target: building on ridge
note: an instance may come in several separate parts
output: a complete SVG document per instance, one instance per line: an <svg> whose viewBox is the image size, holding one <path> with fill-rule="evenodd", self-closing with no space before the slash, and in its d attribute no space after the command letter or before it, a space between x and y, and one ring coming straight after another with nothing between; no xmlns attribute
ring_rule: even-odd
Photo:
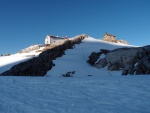
<svg viewBox="0 0 150 113"><path fill-rule="evenodd" d="M103 39L105 41L113 42L117 42L116 38L117 37L111 34L105 33Z"/></svg>
<svg viewBox="0 0 150 113"><path fill-rule="evenodd" d="M58 40L64 40L64 38L60 38L59 36L55 36L47 35L45 39L45 45L49 45L57 41Z"/></svg>

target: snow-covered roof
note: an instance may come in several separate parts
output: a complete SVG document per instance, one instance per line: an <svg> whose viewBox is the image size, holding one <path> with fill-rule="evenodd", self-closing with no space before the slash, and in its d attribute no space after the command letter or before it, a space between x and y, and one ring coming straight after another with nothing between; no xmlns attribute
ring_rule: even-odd
<svg viewBox="0 0 150 113"><path fill-rule="evenodd" d="M56 38L59 39L64 39L58 36L48 35L47 36L51 38L55 38L56 40Z"/></svg>

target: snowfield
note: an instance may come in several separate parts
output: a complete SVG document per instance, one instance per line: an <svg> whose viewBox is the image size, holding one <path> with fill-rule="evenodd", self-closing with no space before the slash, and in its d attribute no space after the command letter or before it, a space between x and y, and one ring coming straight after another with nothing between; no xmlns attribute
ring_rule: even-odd
<svg viewBox="0 0 150 113"><path fill-rule="evenodd" d="M0 92L1 90L0 97L0 113L58 113L122 113L150 113L150 87L149 76L93 76L91 77L72 77L68 78L60 77L56 78L52 77L0 77Z"/></svg>
<svg viewBox="0 0 150 113"><path fill-rule="evenodd" d="M26 77L0 76L0 113L150 113L150 81L149 83L150 76L142 76L138 75L130 76L121 76L121 72L108 72L106 68L101 69L97 69L87 64L88 57L93 51L97 52L101 49L108 49L110 50L121 47L125 47L128 45L110 43L95 39L90 38L83 40L82 44L76 45L74 49L70 49L66 51L64 57L58 58L54 61L55 65L47 74L45 77ZM0 73L8 69L13 65L19 62L29 59L29 57L26 57L22 54L15 54L10 56L4 57L0 57ZM62 77L61 74L64 74L69 71L75 71L75 74L73 74L73 77Z"/></svg>

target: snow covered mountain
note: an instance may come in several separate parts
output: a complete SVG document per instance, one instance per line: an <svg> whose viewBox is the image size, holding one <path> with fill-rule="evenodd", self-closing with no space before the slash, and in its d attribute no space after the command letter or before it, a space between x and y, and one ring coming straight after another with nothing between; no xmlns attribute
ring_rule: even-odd
<svg viewBox="0 0 150 113"><path fill-rule="evenodd" d="M70 49L66 50L65 55L63 57L55 59L54 61L55 67L52 68L47 74L47 76L52 76L64 74L67 72L72 71L76 71L75 75L73 76L81 76L94 75L98 75L102 74L107 75L105 74L109 75L110 73L112 74L114 73L116 76L116 73L120 75L122 74L120 72L109 72L105 69L101 69L99 70L89 65L87 62L89 55L94 51L100 51L100 49L107 49L111 50L122 47L128 47L131 45L119 44L107 42L90 37L85 39L84 39L80 45L76 44L76 45L74 49Z"/></svg>
<svg viewBox="0 0 150 113"><path fill-rule="evenodd" d="M69 71L76 71L76 74L79 75L81 74L79 73L83 73L86 75L91 74L93 73L93 69L96 71L100 71L101 74L101 70L94 69L94 68L89 65L88 66L87 59L88 61L88 56L94 51L98 51L101 49L106 49L111 50L122 47L128 47L131 45L127 45L119 43L115 43L107 42L97 39L91 38L93 37L89 37L85 39L84 39L81 44L76 44L74 49L68 49L65 51L65 55L62 56L64 57L58 58L55 60L53 60L53 61L55 65L51 70L47 72L47 76L54 75L60 75L65 73ZM30 59L34 57L36 57L41 53L36 51L44 49L44 47L42 47L40 48L35 50L29 51L29 48L27 48L29 52L24 52L18 53L13 55L0 57L0 63L1 61L0 68L1 66L0 73L4 72L4 70L7 70L15 64L17 64L23 60L24 61ZM109 71L103 71L106 73ZM28 51L25 49L24 49L24 50Z"/></svg>
<svg viewBox="0 0 150 113"><path fill-rule="evenodd" d="M101 49L106 49L111 50L122 47L134 47L129 45L114 43L107 42L89 37L83 40L81 44L76 44L73 49L68 49L65 51L65 55L54 60L53 61L55 65L50 71L48 71L45 77L32 77L0 76L0 98L0 113L49 113L121 113L119 112L128 113L150 113L150 96L149 94L150 90L149 86L150 84L149 80L150 76L120 76L122 71L108 71L106 68L98 69L92 66L87 63L88 57L93 51L98 51ZM0 73L1 73L11 68L12 66L21 62L38 56L40 53L33 51L28 53L18 53L13 55L0 57ZM66 78L61 76L67 72L74 72L73 77Z"/></svg>

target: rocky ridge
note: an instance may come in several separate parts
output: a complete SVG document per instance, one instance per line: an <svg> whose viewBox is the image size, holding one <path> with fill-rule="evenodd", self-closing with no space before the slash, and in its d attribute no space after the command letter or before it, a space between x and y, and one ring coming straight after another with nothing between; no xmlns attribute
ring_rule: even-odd
<svg viewBox="0 0 150 113"><path fill-rule="evenodd" d="M121 40L113 39L101 39L104 41L116 43L122 43L128 45L129 43L125 40L119 39Z"/></svg>
<svg viewBox="0 0 150 113"><path fill-rule="evenodd" d="M47 71L48 71L54 66L56 65L53 62L56 58L61 57L64 55L65 55L65 50L68 49L73 49L73 46L76 44L80 44L83 39L89 37L85 34L77 36L70 40L58 41L54 42L53 44L49 46L44 50L43 51L38 57L35 57L29 60L18 64L13 66L10 70L4 71L6 72L1 73L1 75L10 76L42 76L46 75Z"/></svg>
<svg viewBox="0 0 150 113"><path fill-rule="evenodd" d="M100 69L101 68L107 67L108 70L113 71L118 70L122 70L122 75L145 75L150 74L150 46L146 46L142 47L138 47L126 48L121 48L110 51L109 50L105 50L105 53L104 50L100 50L100 52L94 52L89 56L89 60L87 62L91 64L93 66ZM102 54L106 56L102 58L101 59Z"/></svg>

